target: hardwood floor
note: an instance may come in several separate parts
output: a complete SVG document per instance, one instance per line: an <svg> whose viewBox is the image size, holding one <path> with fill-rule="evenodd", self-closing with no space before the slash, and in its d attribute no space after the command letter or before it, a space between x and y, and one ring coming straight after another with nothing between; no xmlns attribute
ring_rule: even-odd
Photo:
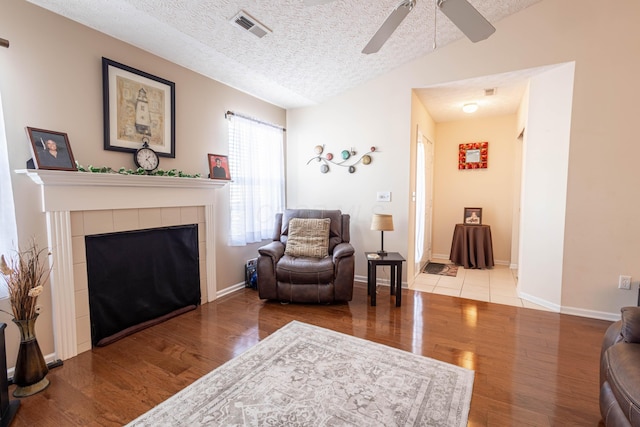
<svg viewBox="0 0 640 427"><path fill-rule="evenodd" d="M245 289L105 347L97 348L65 361L63 366L50 370L51 385L42 393L23 399L12 426L116 426L129 422L210 371L244 351L292 320L299 320L475 370L475 380L469 418L469 426L597 426L599 422L598 396L599 356L601 339L610 322L403 289L402 307L397 308L386 287L380 289L376 308L369 306L364 286L357 284L352 303L339 305L286 305L259 300L256 291Z"/></svg>

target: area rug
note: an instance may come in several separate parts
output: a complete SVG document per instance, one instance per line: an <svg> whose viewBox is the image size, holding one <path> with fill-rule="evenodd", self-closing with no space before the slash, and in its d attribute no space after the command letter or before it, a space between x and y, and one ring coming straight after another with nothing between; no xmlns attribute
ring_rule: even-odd
<svg viewBox="0 0 640 427"><path fill-rule="evenodd" d="M383 426L466 426L468 417L474 377L474 371L358 338L299 322L293 321L266 338L250 349L211 372L130 423L129 426Z"/></svg>
<svg viewBox="0 0 640 427"><path fill-rule="evenodd" d="M423 271L424 273L440 275L449 276L453 277L457 276L458 267L457 265L449 264L435 263L429 262L425 267Z"/></svg>

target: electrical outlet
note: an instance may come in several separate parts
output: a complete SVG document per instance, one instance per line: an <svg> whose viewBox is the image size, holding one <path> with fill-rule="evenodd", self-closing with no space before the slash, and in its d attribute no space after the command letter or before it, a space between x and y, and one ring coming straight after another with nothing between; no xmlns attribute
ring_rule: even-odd
<svg viewBox="0 0 640 427"><path fill-rule="evenodd" d="M631 288L631 276L620 275L619 278L619 282L618 287L619 289L623 289L630 290Z"/></svg>

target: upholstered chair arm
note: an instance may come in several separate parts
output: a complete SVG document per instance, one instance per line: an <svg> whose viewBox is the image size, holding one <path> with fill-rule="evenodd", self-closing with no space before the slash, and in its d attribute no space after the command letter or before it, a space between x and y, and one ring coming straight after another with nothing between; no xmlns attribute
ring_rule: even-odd
<svg viewBox="0 0 640 427"><path fill-rule="evenodd" d="M338 259L354 255L355 251L353 247L350 243L340 243L336 245L333 251L333 262L336 263Z"/></svg>
<svg viewBox="0 0 640 427"><path fill-rule="evenodd" d="M274 241L259 248L258 251L260 255L268 256L273 259L274 264L278 262L280 258L284 255L285 250L285 246L282 242L278 241Z"/></svg>
<svg viewBox="0 0 640 427"><path fill-rule="evenodd" d="M258 249L259 254L257 262L257 285L260 298L267 299L278 299L276 273L276 265L283 255L285 248L283 243L278 241L274 241L264 246L263 246Z"/></svg>
<svg viewBox="0 0 640 427"><path fill-rule="evenodd" d="M340 243L334 248L333 255L333 260L335 268L335 274L334 287L335 299L339 301L349 301L352 299L354 276L355 262L354 249L352 245L348 243Z"/></svg>

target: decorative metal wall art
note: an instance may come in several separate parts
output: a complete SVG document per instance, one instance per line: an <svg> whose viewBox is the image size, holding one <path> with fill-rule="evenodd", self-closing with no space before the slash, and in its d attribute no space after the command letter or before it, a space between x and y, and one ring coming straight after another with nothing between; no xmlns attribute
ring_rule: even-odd
<svg viewBox="0 0 640 427"><path fill-rule="evenodd" d="M354 148L342 150L340 154L342 161L335 161L333 152L324 154L324 145L318 145L313 148L316 155L307 162L307 165L315 160L322 163L320 167L321 173L326 173L330 171L330 165L340 166L348 168L349 173L354 173L356 170L356 165L360 163L364 165L369 165L372 161L371 154L376 151L376 147L372 146L369 151L358 158L355 158L357 154Z"/></svg>

